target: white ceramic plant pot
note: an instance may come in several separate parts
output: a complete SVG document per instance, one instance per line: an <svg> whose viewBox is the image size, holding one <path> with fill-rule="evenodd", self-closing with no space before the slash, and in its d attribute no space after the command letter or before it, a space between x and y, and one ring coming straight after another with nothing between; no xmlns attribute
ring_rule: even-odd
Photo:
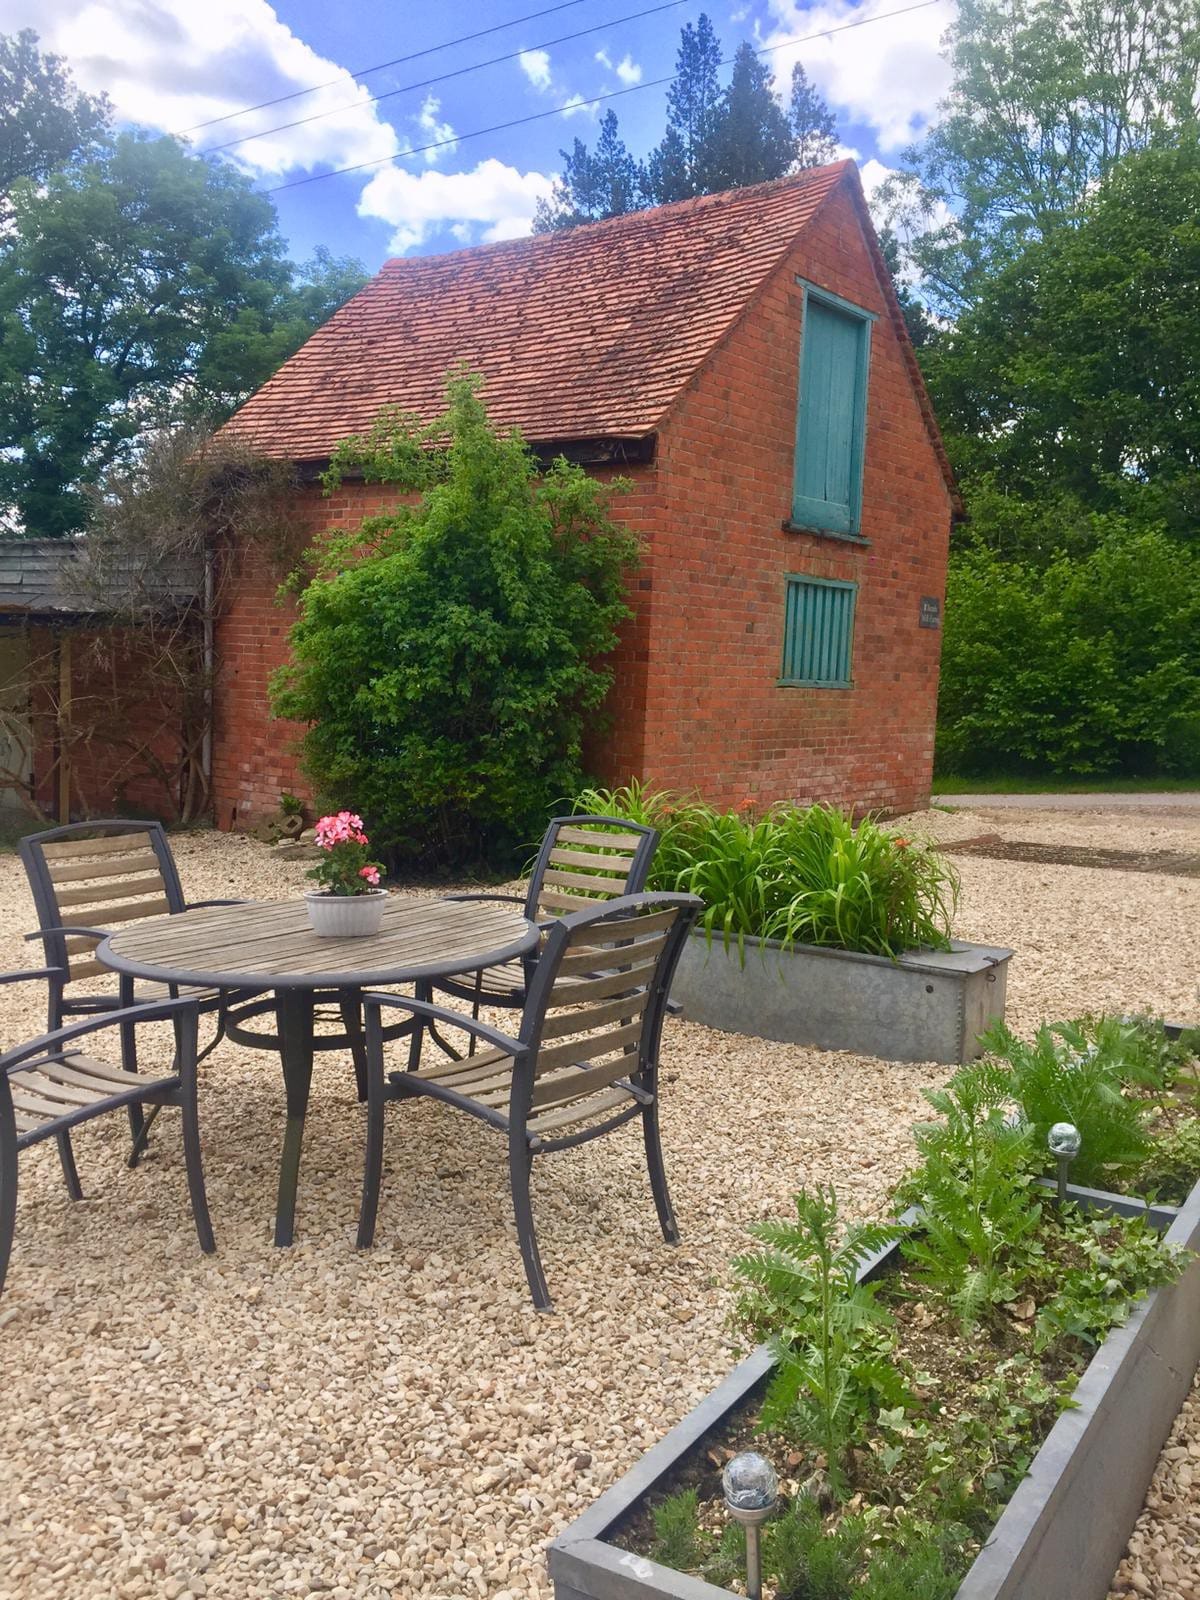
<svg viewBox="0 0 1200 1600"><path fill-rule="evenodd" d="M384 889L372 889L357 895L336 895L321 891L304 893L312 929L318 936L340 938L369 936L379 932L388 896Z"/></svg>

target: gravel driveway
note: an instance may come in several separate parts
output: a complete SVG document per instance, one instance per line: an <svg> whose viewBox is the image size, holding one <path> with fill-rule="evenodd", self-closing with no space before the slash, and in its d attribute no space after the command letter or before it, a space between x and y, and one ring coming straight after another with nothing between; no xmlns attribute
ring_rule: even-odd
<svg viewBox="0 0 1200 1600"><path fill-rule="evenodd" d="M83 1131L76 1140L86 1202L66 1201L52 1148L24 1157L17 1245L0 1311L0 1600L174 1600L185 1597L545 1595L543 1545L698 1399L729 1366L727 1267L752 1219L785 1211L795 1185L834 1180L849 1212L877 1214L908 1156L907 1127L942 1070L758 1042L671 1021L664 1047L664 1145L684 1244L674 1251L660 1243L635 1130L539 1164L535 1201L555 1315L532 1312L509 1218L503 1141L432 1103L391 1107L378 1246L367 1254L353 1250L364 1129L349 1067L328 1056L317 1065L293 1249L279 1252L269 1243L283 1106L274 1059L223 1045L203 1068L202 1120L218 1255L200 1257L189 1222L174 1114L163 1113L147 1163L128 1173L119 1118ZM1016 1026L1100 1005L1197 1015L1200 880L963 858L962 936L1016 946L1009 1011ZM1184 1418L1144 1530L1134 1592L1192 1600L1197 1516L1189 1503L1190 1459L1200 1456L1200 1418ZM282 898L298 892L304 870L249 839L193 834L176 845L189 895ZM952 839L996 830L1011 838L1079 838L1077 819L934 813L904 823ZM35 962L20 938L33 916L16 858L0 857L0 960L9 969ZM1089 841L1179 850L1180 831L1121 813L1100 829L1089 815ZM4 1038L41 1030L41 994L4 990Z"/></svg>

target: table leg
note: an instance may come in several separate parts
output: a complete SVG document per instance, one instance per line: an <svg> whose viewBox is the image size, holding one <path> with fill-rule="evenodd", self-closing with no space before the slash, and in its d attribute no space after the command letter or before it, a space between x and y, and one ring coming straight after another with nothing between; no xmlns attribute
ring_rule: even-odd
<svg viewBox="0 0 1200 1600"><path fill-rule="evenodd" d="M311 990L279 990L276 994L276 1014L286 1098L287 1121L280 1170L274 1243L278 1246L290 1245L293 1240L295 1205L305 1119L313 1068L314 996Z"/></svg>
<svg viewBox="0 0 1200 1600"><path fill-rule="evenodd" d="M358 1100L364 1104L368 1098L365 1038L363 1033L361 991L356 989L340 989L338 993L338 1004L348 1045L354 1065Z"/></svg>

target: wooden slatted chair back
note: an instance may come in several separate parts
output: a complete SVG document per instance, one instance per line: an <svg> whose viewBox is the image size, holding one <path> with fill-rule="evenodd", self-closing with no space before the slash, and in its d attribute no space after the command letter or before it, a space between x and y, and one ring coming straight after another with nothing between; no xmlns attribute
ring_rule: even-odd
<svg viewBox="0 0 1200 1600"><path fill-rule="evenodd" d="M662 1022L670 985L683 944L703 906L695 895L640 894L622 897L611 905L565 914L550 931L532 982L522 1022L521 1040L531 1047L515 1082L510 1114L541 1138L562 1136L574 1125L653 1100Z"/></svg>
<svg viewBox="0 0 1200 1600"><path fill-rule="evenodd" d="M54 828L20 840L19 849L34 900L39 927L106 929L128 921L182 911L186 902L165 832L159 823L113 819ZM48 961L68 971L70 981L111 973L94 958L95 938L51 933L45 940Z"/></svg>
<svg viewBox="0 0 1200 1600"><path fill-rule="evenodd" d="M654 828L616 818L584 815L554 818L549 825L529 885L527 916L541 922L596 906L600 902L643 891L660 835Z"/></svg>

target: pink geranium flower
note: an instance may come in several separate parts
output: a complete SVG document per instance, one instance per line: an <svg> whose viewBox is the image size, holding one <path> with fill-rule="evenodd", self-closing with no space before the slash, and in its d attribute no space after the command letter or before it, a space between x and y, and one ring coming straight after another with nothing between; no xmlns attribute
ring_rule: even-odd
<svg viewBox="0 0 1200 1600"><path fill-rule="evenodd" d="M360 895L380 886L380 864L366 859L368 836L364 831L362 817L348 809L319 818L315 828L315 841L324 855L308 875L316 880L326 892L341 895Z"/></svg>

